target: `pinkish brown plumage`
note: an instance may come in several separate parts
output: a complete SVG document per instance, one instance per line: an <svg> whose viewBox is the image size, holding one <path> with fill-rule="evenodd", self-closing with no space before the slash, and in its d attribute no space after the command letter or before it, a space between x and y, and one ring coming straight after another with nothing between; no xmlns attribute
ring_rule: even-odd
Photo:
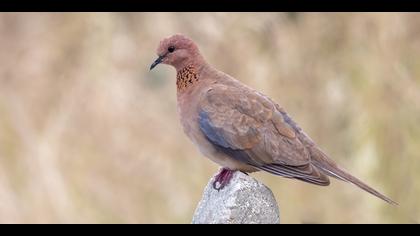
<svg viewBox="0 0 420 236"><path fill-rule="evenodd" d="M260 170L284 177L296 179L310 183L323 186L329 185L329 176L352 183L366 191L392 204L397 204L387 197L362 182L342 169L323 152L318 147L302 130L281 107L269 98L228 75L212 67L204 60L198 48L193 41L185 36L178 34L162 40L157 50L158 58L152 65L151 69L161 63L174 66L177 72L176 78L178 110L182 126L186 134L205 156L222 166L222 170L215 180L214 187L219 189L228 184L233 171L251 172Z"/></svg>

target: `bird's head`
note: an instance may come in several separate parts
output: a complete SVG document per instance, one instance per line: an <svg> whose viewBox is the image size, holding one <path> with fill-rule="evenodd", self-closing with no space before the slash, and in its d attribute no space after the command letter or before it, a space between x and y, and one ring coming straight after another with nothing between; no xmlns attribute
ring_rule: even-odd
<svg viewBox="0 0 420 236"><path fill-rule="evenodd" d="M158 57L151 66L150 70L159 64L166 64L174 66L178 71L185 67L191 64L203 61L202 60L199 50L195 43L189 38L183 35L179 34L175 34L160 41L160 43L157 49L157 53Z"/></svg>

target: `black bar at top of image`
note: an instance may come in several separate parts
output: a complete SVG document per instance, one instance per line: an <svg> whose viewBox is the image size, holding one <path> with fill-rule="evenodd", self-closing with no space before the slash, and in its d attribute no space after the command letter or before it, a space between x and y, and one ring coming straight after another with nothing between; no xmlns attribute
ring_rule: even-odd
<svg viewBox="0 0 420 236"><path fill-rule="evenodd" d="M256 11L414 11L419 9L418 4L415 0L341 0L276 0L211 0L190 0L186 1L178 0L85 0L74 0L72 1L60 0L1 0L0 5L0 11L104 11L245 11L249 12Z"/></svg>

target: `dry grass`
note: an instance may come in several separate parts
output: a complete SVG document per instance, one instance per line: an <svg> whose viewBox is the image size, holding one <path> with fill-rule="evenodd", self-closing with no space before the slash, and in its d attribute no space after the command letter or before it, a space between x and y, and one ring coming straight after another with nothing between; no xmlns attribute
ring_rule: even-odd
<svg viewBox="0 0 420 236"><path fill-rule="evenodd" d="M316 222L321 223L420 223L419 185L420 169L420 15L388 13L329 14L231 13L23 13L2 13L0 20L0 223L68 223L188 223L208 178L217 170L217 166L201 156L183 134L176 112L174 69L163 66L152 72L147 69L155 57L155 49L160 39L176 32L185 33L195 40L210 63L270 96L281 104L319 145L345 168L399 202L400 207L391 207L350 185L334 181L331 187L323 188L260 173L254 174L272 189L279 202L284 223Z"/></svg>

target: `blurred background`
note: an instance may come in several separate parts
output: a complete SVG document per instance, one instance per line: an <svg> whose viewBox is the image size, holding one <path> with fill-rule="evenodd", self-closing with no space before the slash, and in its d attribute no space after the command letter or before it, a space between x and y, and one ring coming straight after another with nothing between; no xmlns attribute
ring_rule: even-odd
<svg viewBox="0 0 420 236"><path fill-rule="evenodd" d="M320 187L263 173L251 174L273 190L280 207L282 223L420 223L420 161L420 15L391 13L324 14L310 13L8 13L1 13L0 21L0 223L190 223L196 206L210 177L217 172L218 166L202 156L183 133L177 114L176 105L175 69L162 65L150 72L149 67L156 57L155 51L161 39L174 33L183 33L194 39L207 59L211 64L271 97L285 108L298 124L337 162L352 173L401 204L397 207L391 206L351 185L334 180L330 187Z"/></svg>

